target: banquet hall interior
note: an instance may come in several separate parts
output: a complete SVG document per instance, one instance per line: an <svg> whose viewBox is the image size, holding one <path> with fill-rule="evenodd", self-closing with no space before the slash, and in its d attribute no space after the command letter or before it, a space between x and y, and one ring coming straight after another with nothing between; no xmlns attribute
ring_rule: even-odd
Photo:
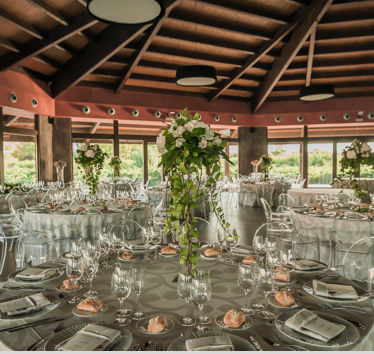
<svg viewBox="0 0 374 354"><path fill-rule="evenodd" d="M0 0L0 350L90 351L103 350L148 351L273 350L288 351L373 350L374 338L374 0Z"/></svg>

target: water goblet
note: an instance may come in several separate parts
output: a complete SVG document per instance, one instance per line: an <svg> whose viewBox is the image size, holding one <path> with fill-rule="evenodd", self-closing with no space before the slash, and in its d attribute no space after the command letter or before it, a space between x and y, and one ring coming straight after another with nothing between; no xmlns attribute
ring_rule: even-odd
<svg viewBox="0 0 374 354"><path fill-rule="evenodd" d="M223 230L218 229L217 232L217 239L220 245L220 253L217 259L217 262L222 263L224 262L223 255L222 257L223 249L223 245L225 241L225 234Z"/></svg>
<svg viewBox="0 0 374 354"><path fill-rule="evenodd" d="M85 298L92 297L97 297L98 293L97 291L92 291L93 280L99 267L99 254L97 253L93 253L89 254L84 254L83 259L85 267L85 271L89 284L89 291L84 294Z"/></svg>
<svg viewBox="0 0 374 354"><path fill-rule="evenodd" d="M70 279L74 286L79 286L79 282L81 279L84 273L84 265L81 259L73 258L68 258L66 261L65 269L66 273L68 279ZM72 297L70 301L76 303L80 302L82 298L75 296L73 297Z"/></svg>
<svg viewBox="0 0 374 354"><path fill-rule="evenodd" d="M129 309L124 308L124 301L127 299L131 292L131 285L132 281L130 269L125 269L118 267L116 267L112 275L112 290L114 295L118 298L120 305L120 309L116 313L117 317L114 322L121 326L125 326L129 324L132 320L128 317L133 312Z"/></svg>
<svg viewBox="0 0 374 354"><path fill-rule="evenodd" d="M256 284L258 271L257 267L255 264L251 265L247 265L239 264L238 271L238 284L241 289L243 289L245 296L245 306L241 308L242 311L248 315L252 315L254 314L254 310L250 309L248 305L248 295L255 285Z"/></svg>
<svg viewBox="0 0 374 354"><path fill-rule="evenodd" d="M180 324L183 326L190 326L195 324L196 322L193 318L189 316L189 307L191 299L191 289L193 277L191 275L187 275L182 273L179 273L178 277L177 290L180 297L186 301L187 309L187 314L180 320Z"/></svg>
<svg viewBox="0 0 374 354"><path fill-rule="evenodd" d="M144 286L144 269L142 265L134 265L132 269L132 289L136 294L137 298L136 303L136 311L133 315L133 319L135 320L139 320L145 317L144 313L140 311L140 306L139 299Z"/></svg>
<svg viewBox="0 0 374 354"><path fill-rule="evenodd" d="M226 237L226 244L228 245L229 249L229 257L226 258L226 263L229 264L235 264L234 260L232 258L232 249L235 248L238 242L238 238L233 235L227 234Z"/></svg>

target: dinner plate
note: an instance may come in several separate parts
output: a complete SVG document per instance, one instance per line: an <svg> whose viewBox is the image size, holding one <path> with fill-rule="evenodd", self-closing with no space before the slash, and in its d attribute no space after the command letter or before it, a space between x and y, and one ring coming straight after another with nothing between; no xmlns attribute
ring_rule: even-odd
<svg viewBox="0 0 374 354"><path fill-rule="evenodd" d="M168 332L174 327L174 323L173 319L169 316L164 314L154 314L138 321L136 325L136 327L141 333L149 335L160 335L164 334ZM147 329L149 321L153 318L158 316L161 317L166 317L167 319L167 324L163 331L159 333L149 333Z"/></svg>
<svg viewBox="0 0 374 354"><path fill-rule="evenodd" d="M298 343L310 345L319 348L327 349L328 348L340 349L353 344L357 342L360 338L360 334L357 328L353 324L346 320L338 316L330 314L330 313L314 311L313 312L322 318L329 321L344 325L346 328L339 335L327 342L327 343L313 338L296 331L290 328L285 325L285 321L291 317L300 310L289 310L291 311L284 312L276 317L275 321L275 325L278 331L290 339L297 341Z"/></svg>
<svg viewBox="0 0 374 354"><path fill-rule="evenodd" d="M293 268L292 272L301 273L308 273L319 272L327 270L328 267L327 266L325 263L313 260L316 264L316 267L319 267L317 268L302 270ZM297 259L297 261L301 261L301 259Z"/></svg>
<svg viewBox="0 0 374 354"><path fill-rule="evenodd" d="M314 294L312 281L308 281L310 282L306 282L303 286L303 289L310 295L321 300L332 302L356 302L363 301L369 298L369 294L362 288L352 283L337 282L331 281L328 283L332 284L351 285L356 291L358 295L358 299L345 299L330 297L326 297L319 295Z"/></svg>
<svg viewBox="0 0 374 354"><path fill-rule="evenodd" d="M73 314L79 317L92 317L100 315L108 311L108 306L105 304L103 304L103 310L99 312L93 312L76 309L78 308L75 306L72 311Z"/></svg>
<svg viewBox="0 0 374 354"><path fill-rule="evenodd" d="M274 294L270 294L267 298L267 303L276 308L281 309L288 309L286 310L298 308L299 306L298 302L296 300L295 302L292 306L286 307L281 305L275 298Z"/></svg>
<svg viewBox="0 0 374 354"><path fill-rule="evenodd" d="M58 284L60 285L56 286L56 290L60 292L69 293L74 293L84 289L86 286L81 284L79 288L71 290L65 289L61 289L62 284Z"/></svg>
<svg viewBox="0 0 374 354"><path fill-rule="evenodd" d="M256 348L247 340L239 336L230 333L226 333L219 331L213 331L209 330L204 332L198 331L200 332L193 332L179 337L172 341L168 348L168 351L187 351L185 344L186 340L191 339L207 337L214 336L219 336L224 334L228 335L234 347L234 351L256 351Z"/></svg>
<svg viewBox="0 0 374 354"><path fill-rule="evenodd" d="M161 251L158 252L159 256L163 257L168 258L178 257L179 255L178 249L176 254L162 254Z"/></svg>
<svg viewBox="0 0 374 354"><path fill-rule="evenodd" d="M32 284L37 284L46 282L51 281L57 279L62 276L65 272L65 268L61 268L53 275L45 279L41 280L26 280L16 279L15 276L19 273L25 269L19 270L17 271L8 275L8 279L17 283ZM38 266L34 267L37 268L38 268ZM58 268L57 265L56 268Z"/></svg>
<svg viewBox="0 0 374 354"><path fill-rule="evenodd" d="M202 259L207 260L212 260L214 261L218 259L218 256L213 256L209 257L205 256L202 252L200 255L200 256Z"/></svg>
<svg viewBox="0 0 374 354"><path fill-rule="evenodd" d="M60 301L55 299L53 300L49 298L51 302L50 304L41 308L37 310L33 310L29 312L13 316L9 316L5 313L0 313L0 319L3 320L27 319L39 316L44 315L52 311L58 307L60 303ZM5 302L17 299L36 294L36 292L31 292L33 293L24 293L21 295L13 296L6 299L2 299L0 302Z"/></svg>
<svg viewBox="0 0 374 354"><path fill-rule="evenodd" d="M47 342L44 349L46 351L56 351L56 346L65 341L73 336L83 328L90 323L82 323L65 329L58 332L51 337ZM115 325L103 322L94 322L93 324L105 326L111 328L117 329L121 331L120 339L116 341L114 346L108 350L115 351L126 351L130 349L133 342L133 338L131 332L125 328L116 326Z"/></svg>
<svg viewBox="0 0 374 354"><path fill-rule="evenodd" d="M251 327L253 323L249 316L246 316L246 319L239 327L235 328L230 327L225 325L223 321L224 317L227 314L223 313L225 314L218 315L215 320L216 324L221 327L228 330L242 330L247 329Z"/></svg>

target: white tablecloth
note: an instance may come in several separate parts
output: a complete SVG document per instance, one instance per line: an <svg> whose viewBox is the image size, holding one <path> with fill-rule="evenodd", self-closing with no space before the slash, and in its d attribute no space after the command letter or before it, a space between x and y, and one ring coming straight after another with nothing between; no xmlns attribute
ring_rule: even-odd
<svg viewBox="0 0 374 354"><path fill-rule="evenodd" d="M246 193L251 192L255 193L256 199L253 206L260 206L260 198L264 198L269 203L272 208L278 206L278 198L281 193L284 192L284 184L278 182L272 183L260 182L252 183L240 182L239 204L246 207L245 202L249 200L245 196Z"/></svg>
<svg viewBox="0 0 374 354"><path fill-rule="evenodd" d="M307 188L303 189L290 189L286 193L294 199L294 206L302 206L306 203L312 204L316 204L316 196L322 194L342 194L342 193L346 195L355 193L352 189L330 188Z"/></svg>
<svg viewBox="0 0 374 354"><path fill-rule="evenodd" d="M116 196L116 192L119 191L125 191L129 193L131 192L130 182L120 182L116 183L100 182L99 187L99 193L103 193L105 191L109 191L115 198Z"/></svg>
<svg viewBox="0 0 374 354"><path fill-rule="evenodd" d="M369 192L370 193L374 193L374 179L372 178L359 178L361 179L357 179L359 184L360 188ZM339 181L334 183L333 186L334 188L338 188L349 189L351 188L350 184L348 180L343 180L345 181Z"/></svg>

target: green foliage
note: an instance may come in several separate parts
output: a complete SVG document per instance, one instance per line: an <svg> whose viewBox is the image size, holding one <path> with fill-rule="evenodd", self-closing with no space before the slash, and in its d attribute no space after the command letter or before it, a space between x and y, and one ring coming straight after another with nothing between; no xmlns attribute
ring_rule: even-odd
<svg viewBox="0 0 374 354"><path fill-rule="evenodd" d="M260 160L260 166L264 174L264 181L269 181L269 173L271 168L274 163L273 159L267 154L263 154Z"/></svg>
<svg viewBox="0 0 374 354"><path fill-rule="evenodd" d="M170 202L166 220L166 232L172 231L177 235L181 250L181 263L187 265L187 273L193 273L196 269L199 257L192 251L198 246L199 234L193 227L193 219L192 212L198 205L198 200L210 192L213 208L223 229L228 233L230 225L225 221L223 213L218 207L217 194L214 190L215 185L220 176L220 157L228 161L228 157L224 152L226 144L221 138L219 134L212 131L209 126L200 121L197 114L191 116L186 108L179 119L170 119L172 124L157 137L157 146L161 156L160 166L164 168L167 179L170 184ZM206 178L207 182L203 183L204 169L209 169L210 173Z"/></svg>

